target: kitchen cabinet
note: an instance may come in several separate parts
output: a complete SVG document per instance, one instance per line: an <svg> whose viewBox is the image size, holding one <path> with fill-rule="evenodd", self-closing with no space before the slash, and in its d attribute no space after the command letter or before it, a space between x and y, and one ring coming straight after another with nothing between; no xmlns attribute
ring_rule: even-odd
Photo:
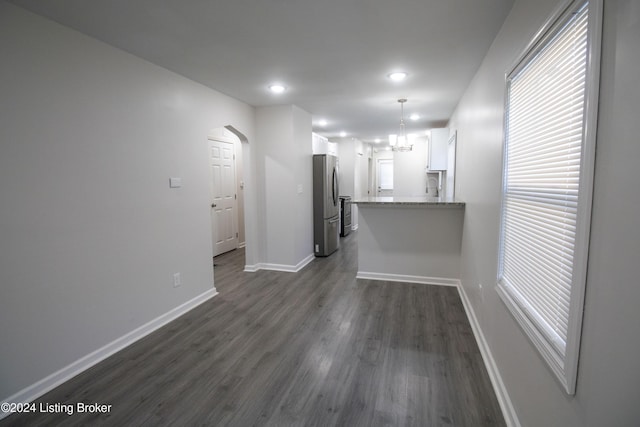
<svg viewBox="0 0 640 427"><path fill-rule="evenodd" d="M428 160L427 165L427 170L434 171L442 171L447 169L448 163L448 152L449 128L439 128L437 129L431 129L431 136L429 140Z"/></svg>
<svg viewBox="0 0 640 427"><path fill-rule="evenodd" d="M326 154L330 155L337 156L337 144L331 142L326 138L316 133L312 133L312 150L313 154Z"/></svg>

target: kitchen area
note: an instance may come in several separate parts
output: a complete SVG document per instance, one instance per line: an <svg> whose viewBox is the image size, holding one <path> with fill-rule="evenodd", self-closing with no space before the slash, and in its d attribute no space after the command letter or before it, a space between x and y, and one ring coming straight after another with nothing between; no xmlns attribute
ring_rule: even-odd
<svg viewBox="0 0 640 427"><path fill-rule="evenodd" d="M319 135L313 134L313 154L336 156L340 191L335 205L340 218L337 232L341 237L352 231L358 230L358 278L456 286L460 277L460 257L465 204L455 198L455 166L456 132L442 128L429 130L425 135L415 139L410 150L396 151L382 145L364 143L355 139L345 138L332 142ZM344 223L347 217L351 227Z"/></svg>

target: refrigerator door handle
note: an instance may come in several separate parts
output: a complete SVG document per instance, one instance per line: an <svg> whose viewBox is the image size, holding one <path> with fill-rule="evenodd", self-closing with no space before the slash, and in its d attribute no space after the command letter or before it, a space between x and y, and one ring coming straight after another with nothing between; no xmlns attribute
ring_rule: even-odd
<svg viewBox="0 0 640 427"><path fill-rule="evenodd" d="M333 178L332 193L334 206L337 206L338 196L339 191L338 190L338 186L337 171L335 167L334 166L333 173Z"/></svg>
<svg viewBox="0 0 640 427"><path fill-rule="evenodd" d="M329 223L332 224L338 221L339 219L340 218L337 218L329 220Z"/></svg>

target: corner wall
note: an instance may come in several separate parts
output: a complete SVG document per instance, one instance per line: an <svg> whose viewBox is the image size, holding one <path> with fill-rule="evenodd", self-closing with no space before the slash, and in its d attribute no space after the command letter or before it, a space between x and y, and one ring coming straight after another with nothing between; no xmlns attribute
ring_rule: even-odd
<svg viewBox="0 0 640 427"><path fill-rule="evenodd" d="M197 299L214 295L209 207L209 170L207 158L207 133L212 129L231 124L254 142L254 108L114 48L0 0L0 199L0 284L0 401L13 395L146 324ZM169 189L169 177L182 177L182 188ZM182 274L182 287L173 288L173 273Z"/></svg>
<svg viewBox="0 0 640 427"><path fill-rule="evenodd" d="M370 147L359 140L354 138L339 138L336 143L338 148L339 166L339 190L341 196L350 196L354 200L360 199L368 196L368 166L369 156L371 151ZM351 204L351 222L351 229L356 231L359 227L358 204Z"/></svg>
<svg viewBox="0 0 640 427"><path fill-rule="evenodd" d="M257 175L263 177L259 190L260 227L263 231L261 245L262 251L260 264L246 267L250 270L269 269L288 271L296 271L313 259L312 174L312 143L311 116L303 110L293 105L259 107L256 111L256 133L258 141L257 161Z"/></svg>
<svg viewBox="0 0 640 427"><path fill-rule="evenodd" d="M466 204L462 249L462 288L473 310L521 426L636 426L640 418L640 407L637 403L637 389L640 379L637 363L640 346L636 331L640 330L640 295L638 254L640 250L640 167L640 146L637 142L640 129L637 113L640 109L640 84L637 71L640 67L640 2L609 0L605 2L598 133L591 239L582 340L576 395L568 397L495 292L500 206L505 73L559 4L557 0L517 1L451 119L449 127L458 130L456 193Z"/></svg>

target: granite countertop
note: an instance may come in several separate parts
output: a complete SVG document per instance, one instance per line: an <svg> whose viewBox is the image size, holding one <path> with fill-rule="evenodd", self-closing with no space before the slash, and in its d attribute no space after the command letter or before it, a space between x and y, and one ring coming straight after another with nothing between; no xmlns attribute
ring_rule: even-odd
<svg viewBox="0 0 640 427"><path fill-rule="evenodd" d="M360 206L377 205L386 206L384 205L413 206L423 206L428 207L432 206L453 207L464 207L465 203L459 200L442 197L418 196L382 196L378 197L366 197L357 199L352 202Z"/></svg>

